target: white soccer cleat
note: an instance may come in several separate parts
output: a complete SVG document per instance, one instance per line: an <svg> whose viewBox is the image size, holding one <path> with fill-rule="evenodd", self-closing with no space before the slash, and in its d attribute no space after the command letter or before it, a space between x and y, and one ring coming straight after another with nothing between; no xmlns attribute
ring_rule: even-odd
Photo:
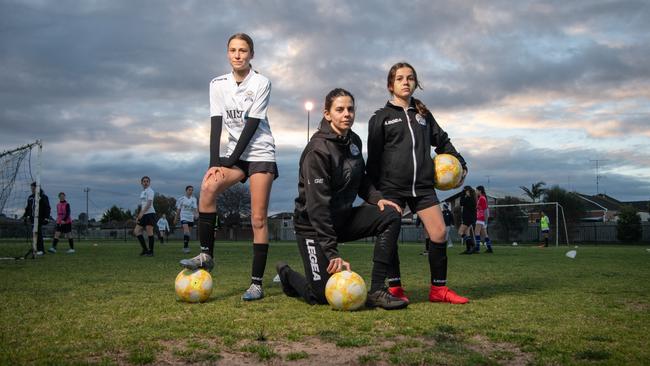
<svg viewBox="0 0 650 366"><path fill-rule="evenodd" d="M54 247L50 247L48 250L48 252L52 253L56 253L57 251Z"/></svg>
<svg viewBox="0 0 650 366"><path fill-rule="evenodd" d="M37 256L41 256L45 254L44 253L43 251L37 251L36 254Z"/></svg>
<svg viewBox="0 0 650 366"><path fill-rule="evenodd" d="M75 253L75 249L68 249L66 253L70 254L74 254Z"/></svg>
<svg viewBox="0 0 650 366"><path fill-rule="evenodd" d="M263 290L261 285L253 284L251 284L249 288L247 290L242 296L242 300L246 301L250 301L262 299L264 296Z"/></svg>

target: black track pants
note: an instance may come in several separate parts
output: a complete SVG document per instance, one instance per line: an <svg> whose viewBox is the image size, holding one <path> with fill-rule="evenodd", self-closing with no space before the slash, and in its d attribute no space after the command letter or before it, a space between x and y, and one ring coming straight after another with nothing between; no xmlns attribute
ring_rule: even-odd
<svg viewBox="0 0 650 366"><path fill-rule="evenodd" d="M379 211L378 207L373 205L355 207L343 213L337 213L334 224L337 235L337 242L343 242L352 241L371 236L376 236L375 246L373 254L373 261L375 266L379 265L388 266L392 261L397 249L397 240L399 233L401 221L400 215L392 208L386 207L384 211ZM326 304L325 287L330 275L327 271L329 261L325 256L317 237L308 233L296 233L298 247L304 266L305 276L291 269L287 275L287 279L292 288L307 302L311 304Z"/></svg>

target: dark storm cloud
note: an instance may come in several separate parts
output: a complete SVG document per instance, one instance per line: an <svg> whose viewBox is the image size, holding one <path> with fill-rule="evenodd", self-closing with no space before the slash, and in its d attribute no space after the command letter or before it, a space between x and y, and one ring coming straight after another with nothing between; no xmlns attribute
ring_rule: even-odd
<svg viewBox="0 0 650 366"><path fill-rule="evenodd" d="M302 131L305 121L304 100L313 99L312 126L316 126L325 93L335 87L345 87L355 94L358 109L356 131L365 139L365 123L374 110L387 101L386 74L392 63L406 59L416 67L424 88L416 95L434 110L452 113L487 109L513 96L554 95L611 107L613 115L602 120L616 121L604 126L591 110L520 105L511 106L544 121L560 115L579 115L572 127L599 127L588 136L647 137L650 41L649 5L642 1L592 2L447 2L413 1L397 5L392 1L354 2L345 1L309 2L268 1L178 2L0 1L0 151L41 137L46 147L44 179L53 189L72 190L85 205L82 187L90 186L97 212L115 202L126 208L136 205L140 175L152 175L155 190L179 196L187 181L198 187L207 162L208 84L211 78L229 70L224 51L227 37L238 30L250 33L256 41L254 67L273 80L270 116L277 141L283 133ZM598 149L540 150L525 141L470 155L473 181L490 174L491 183L509 192L537 180L571 184L587 192L594 175L586 162ZM291 211L295 196L299 147L278 146L279 179L274 183L270 211ZM619 194L641 198L648 185L629 175L610 173L604 185L631 188ZM619 153L638 168L648 161L647 148L640 147L638 157L625 150ZM477 135L453 136L459 142Z"/></svg>

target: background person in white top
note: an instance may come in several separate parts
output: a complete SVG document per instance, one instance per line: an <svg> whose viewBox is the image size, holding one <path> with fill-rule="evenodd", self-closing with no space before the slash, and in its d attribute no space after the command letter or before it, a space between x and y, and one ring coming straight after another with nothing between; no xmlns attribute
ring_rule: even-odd
<svg viewBox="0 0 650 366"><path fill-rule="evenodd" d="M170 228L168 222L166 218L166 214L162 214L162 215L157 222L159 240L161 244L164 244L164 239L167 238Z"/></svg>
<svg viewBox="0 0 650 366"><path fill-rule="evenodd" d="M267 119L267 109L272 85L269 80L252 69L250 62L254 55L254 46L251 37L243 33L237 33L229 38L227 45L227 53L232 72L213 79L210 84L210 104L211 126L210 149L210 165L202 181L199 205L199 217L198 232L202 253L195 257L181 261L181 265L189 269L202 268L210 271L213 267L214 230L217 212L216 201L219 194L238 182L244 182L250 177L251 205L251 221L253 233L253 256L251 284L242 297L243 300L257 300L263 297L262 282L268 251L268 236L267 213L272 182L278 175L275 154L274 140ZM227 154L224 158L219 156L219 143L223 123L228 134Z"/></svg>
<svg viewBox="0 0 650 366"><path fill-rule="evenodd" d="M178 225L179 217L183 230L184 240L183 253L190 253L189 244L191 230L198 215L198 206L196 198L193 195L193 186L189 185L185 189L185 194L177 199L176 206L176 214L174 222L174 226Z"/></svg>
<svg viewBox="0 0 650 366"><path fill-rule="evenodd" d="M154 242L154 236L153 232L156 221L155 218L155 210L153 204L154 196L154 192L150 185L151 179L147 176L143 176L141 179L141 183L143 190L140 195L140 210L136 218L136 225L134 229L134 234L137 238L142 248L141 256L153 256ZM147 249L143 235L142 235L144 229L148 237L149 245Z"/></svg>

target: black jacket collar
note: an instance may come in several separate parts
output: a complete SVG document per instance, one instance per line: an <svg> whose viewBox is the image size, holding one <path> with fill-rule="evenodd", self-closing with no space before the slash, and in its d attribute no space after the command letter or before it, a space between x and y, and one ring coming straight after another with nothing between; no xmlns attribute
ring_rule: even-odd
<svg viewBox="0 0 650 366"><path fill-rule="evenodd" d="M348 133L344 136L339 135L334 132L331 128L330 124L324 117L320 123L317 133L312 137L316 138L316 137L325 139L339 143L346 144L349 142L352 131L348 131Z"/></svg>

